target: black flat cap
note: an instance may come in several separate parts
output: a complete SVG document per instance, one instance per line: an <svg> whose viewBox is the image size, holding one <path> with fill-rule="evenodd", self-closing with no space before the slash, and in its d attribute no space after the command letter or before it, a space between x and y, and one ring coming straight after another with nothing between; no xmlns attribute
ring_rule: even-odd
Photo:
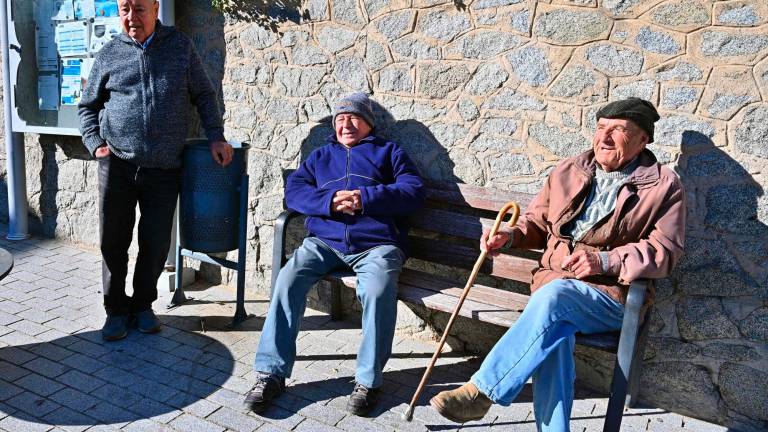
<svg viewBox="0 0 768 432"><path fill-rule="evenodd" d="M647 133L649 137L649 143L654 141L654 123L661 118L653 104L645 100L633 97L622 100L616 101L609 103L596 112L596 117L597 121L601 118L614 119L622 119L631 120Z"/></svg>

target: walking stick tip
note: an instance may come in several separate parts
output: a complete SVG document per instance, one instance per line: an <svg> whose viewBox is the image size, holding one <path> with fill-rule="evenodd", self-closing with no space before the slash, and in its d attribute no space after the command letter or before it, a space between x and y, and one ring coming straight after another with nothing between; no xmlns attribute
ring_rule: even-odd
<svg viewBox="0 0 768 432"><path fill-rule="evenodd" d="M414 407L410 406L409 406L406 411L402 415L402 419L406 421L411 422L413 417Z"/></svg>

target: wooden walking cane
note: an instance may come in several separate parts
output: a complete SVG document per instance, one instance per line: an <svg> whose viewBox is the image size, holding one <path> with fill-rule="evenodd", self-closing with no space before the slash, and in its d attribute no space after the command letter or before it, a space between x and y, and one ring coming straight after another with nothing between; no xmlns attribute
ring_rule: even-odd
<svg viewBox="0 0 768 432"><path fill-rule="evenodd" d="M473 285L480 268L487 255L487 251L481 251L455 308L447 324L443 334L427 368L414 394L407 410L402 416L403 419L410 422L412 419L415 406L422 391L433 370L435 364L441 352L451 328L470 290ZM519 206L514 202L508 202L499 212L492 228L489 234L488 238L492 238L497 232L502 222L504 217L510 209L513 209L513 214L506 226L512 228L516 223L520 213Z"/></svg>

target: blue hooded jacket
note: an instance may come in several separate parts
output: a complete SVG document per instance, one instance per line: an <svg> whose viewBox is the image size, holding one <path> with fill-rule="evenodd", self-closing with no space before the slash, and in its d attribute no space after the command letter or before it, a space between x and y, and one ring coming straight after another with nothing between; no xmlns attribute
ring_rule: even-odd
<svg viewBox="0 0 768 432"><path fill-rule="evenodd" d="M408 227L406 216L423 206L425 192L423 183L414 164L403 150L395 142L389 142L374 136L368 136L349 149L336 141L335 135L327 137L327 144L313 151L297 170L288 177L285 195L288 207L308 216L306 220L306 227L310 233L341 253L348 254L359 253L380 245L396 245L405 251ZM353 216L331 211L332 199L337 190L361 190L362 209Z"/></svg>

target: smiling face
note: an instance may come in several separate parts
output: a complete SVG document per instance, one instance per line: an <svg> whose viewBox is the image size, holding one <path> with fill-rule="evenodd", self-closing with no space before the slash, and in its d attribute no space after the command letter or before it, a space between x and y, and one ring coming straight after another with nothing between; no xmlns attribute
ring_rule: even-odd
<svg viewBox="0 0 768 432"><path fill-rule="evenodd" d="M647 133L630 120L600 118L597 123L597 127L593 140L593 147L596 161L605 172L616 171L632 160L644 150L649 139Z"/></svg>
<svg viewBox="0 0 768 432"><path fill-rule="evenodd" d="M120 21L125 32L134 39L142 43L154 32L159 10L159 3L155 0L119 0L119 13Z"/></svg>
<svg viewBox="0 0 768 432"><path fill-rule="evenodd" d="M348 147L351 147L357 144L362 139L370 135L372 128L361 116L351 113L341 113L336 116L334 125L337 141L342 144Z"/></svg>

